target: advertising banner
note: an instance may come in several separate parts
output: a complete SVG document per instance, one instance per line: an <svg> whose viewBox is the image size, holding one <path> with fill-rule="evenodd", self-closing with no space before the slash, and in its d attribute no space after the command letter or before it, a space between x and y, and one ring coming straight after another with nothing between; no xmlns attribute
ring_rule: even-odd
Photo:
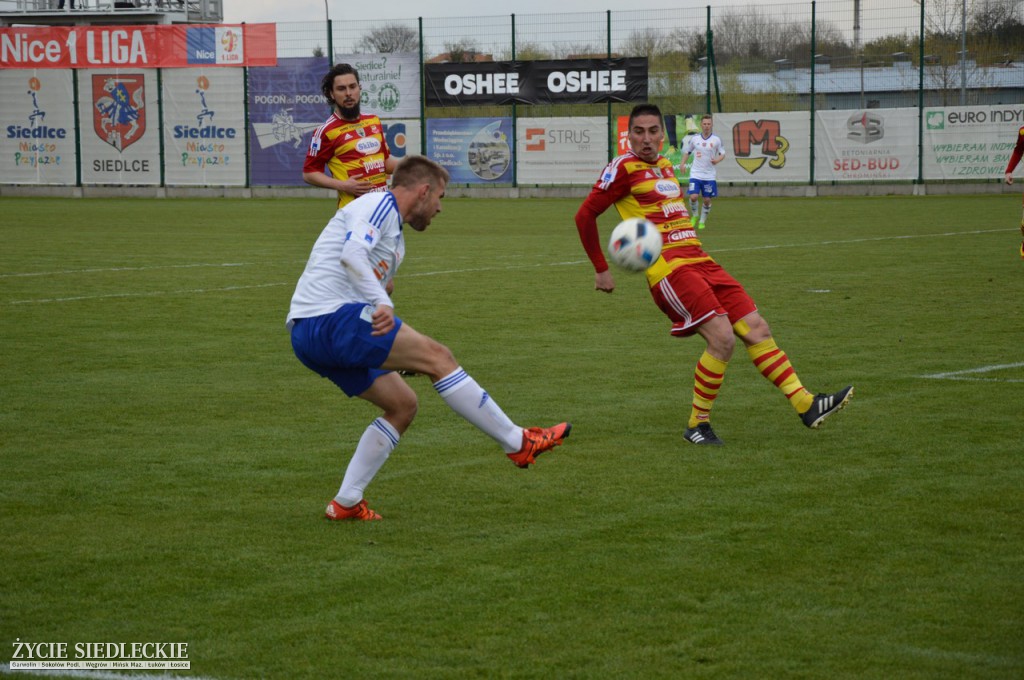
<svg viewBox="0 0 1024 680"><path fill-rule="evenodd" d="M417 53L385 53L380 54L336 54L335 63L348 63L358 71L362 93L361 104L361 112L376 115L381 118L403 118L420 117L420 59Z"/></svg>
<svg viewBox="0 0 1024 680"><path fill-rule="evenodd" d="M519 184L573 184L592 185L607 162L607 150L608 128L606 117L560 117L556 118L518 118L517 123L517 176Z"/></svg>
<svg viewBox="0 0 1024 680"><path fill-rule="evenodd" d="M0 115L0 126L4 132L0 139L0 183L21 184L75 184L77 162L73 102L73 72L69 70L0 70L0 101L4 102Z"/></svg>
<svg viewBox="0 0 1024 680"><path fill-rule="evenodd" d="M815 180L819 182L876 180L880 181L915 180L918 172L918 111L914 108L896 108L892 109L863 109L840 111L817 111L816 116Z"/></svg>
<svg viewBox="0 0 1024 680"><path fill-rule="evenodd" d="M165 181L166 185L244 186L246 177L243 69L198 69L169 69L162 73L162 95L165 166Z"/></svg>
<svg viewBox="0 0 1024 680"><path fill-rule="evenodd" d="M110 71L79 70L75 72L78 79L79 98L79 119L81 128L82 184L160 185L160 172L159 107L156 69L126 69Z"/></svg>
<svg viewBox="0 0 1024 680"><path fill-rule="evenodd" d="M311 139L311 133L326 121L332 112L321 92L321 80L330 67L329 60L324 57L281 58L275 67L248 69L249 128L250 140L250 184L255 185L303 185L302 169Z"/></svg>
<svg viewBox="0 0 1024 680"><path fill-rule="evenodd" d="M392 156L398 159L404 158L408 155L422 155L422 137L420 119L416 119L382 120L384 136Z"/></svg>
<svg viewBox="0 0 1024 680"><path fill-rule="evenodd" d="M1018 131L1024 124L1024 103L1011 105L925 108L924 124L923 176L925 180L978 179L1002 178L1015 144Z"/></svg>
<svg viewBox="0 0 1024 680"><path fill-rule="evenodd" d="M810 116L808 112L777 112L763 113L714 114L712 131L722 139L727 158L716 166L718 181L735 183L754 182L810 182Z"/></svg>
<svg viewBox="0 0 1024 680"><path fill-rule="evenodd" d="M164 25L45 27L20 27L0 28L0 68L141 68L205 66L270 66L276 63L276 24L241 24L237 25Z"/></svg>
<svg viewBox="0 0 1024 680"><path fill-rule="evenodd" d="M431 64L425 66L426 106L502 105L514 103L537 104L623 102L638 102L647 100L648 82L647 58L616 58L609 59L553 60Z"/></svg>
<svg viewBox="0 0 1024 680"><path fill-rule="evenodd" d="M511 117L489 118L427 119L427 156L444 167L450 174L452 183L469 184L512 183L513 150L510 145L511 135Z"/></svg>

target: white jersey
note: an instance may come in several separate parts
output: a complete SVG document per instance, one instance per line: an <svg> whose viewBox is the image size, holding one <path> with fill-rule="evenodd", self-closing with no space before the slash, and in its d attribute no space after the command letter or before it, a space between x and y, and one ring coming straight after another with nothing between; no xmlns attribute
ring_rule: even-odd
<svg viewBox="0 0 1024 680"><path fill-rule="evenodd" d="M289 328L295 319L308 318L331 313L348 303L384 304L394 307L384 287L392 279L405 254L402 220L393 193L387 191L364 194L338 211L326 226L313 246L309 259L293 294L287 320ZM356 267L342 265L343 256L350 261L355 260Z"/></svg>
<svg viewBox="0 0 1024 680"><path fill-rule="evenodd" d="M687 140L683 152L690 155L691 169L689 175L691 179L708 180L716 180L716 167L711 161L725 154L722 141L717 135L713 134L706 138L701 134L691 136Z"/></svg>

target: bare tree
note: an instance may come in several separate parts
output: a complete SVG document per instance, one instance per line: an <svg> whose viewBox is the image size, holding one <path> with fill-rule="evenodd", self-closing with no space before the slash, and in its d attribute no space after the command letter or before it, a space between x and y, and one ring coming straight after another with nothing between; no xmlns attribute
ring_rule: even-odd
<svg viewBox="0 0 1024 680"><path fill-rule="evenodd" d="M648 27L641 29L636 29L630 32L621 47L623 54L632 57L645 57L649 59L668 51L671 46L671 41L655 28Z"/></svg>
<svg viewBox="0 0 1024 680"><path fill-rule="evenodd" d="M407 52L416 52L419 48L419 37L417 31L408 26L398 23L387 23L372 29L361 37L356 44L357 49L366 52L386 53Z"/></svg>

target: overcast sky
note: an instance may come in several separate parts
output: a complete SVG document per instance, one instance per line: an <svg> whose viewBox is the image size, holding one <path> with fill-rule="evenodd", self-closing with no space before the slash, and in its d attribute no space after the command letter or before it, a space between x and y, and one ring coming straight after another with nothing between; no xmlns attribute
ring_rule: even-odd
<svg viewBox="0 0 1024 680"><path fill-rule="evenodd" d="M367 6L347 0L326 0L314 0L223 0L225 23L311 21L324 20L326 10L334 21L348 17L362 20L383 19L398 19L488 16L499 16L513 14L539 14L604 11L608 9L669 9L681 7L695 7L708 4L699 0L684 0L680 3L669 0L644 0L632 3L596 3L592 0L560 0L556 3L546 0L507 0L502 3L485 3L478 0L447 0L433 3L420 0L387 0ZM359 7L358 15L353 16L353 7Z"/></svg>
<svg viewBox="0 0 1024 680"><path fill-rule="evenodd" d="M779 13L793 17L811 17L811 0L604 0L506 0L500 3L477 0L446 0L442 2L426 2L422 0L387 0L369 3L359 3L352 0L300 0L223 0L224 23L295 22L323 22L327 14L335 21L350 19L362 21L428 19L507 16L512 15L563 15L572 13L623 12L654 10L679 10L701 12L710 4L713 10L729 7L772 7ZM905 26L915 30L920 5L913 0L861 0L861 24L865 39L888 34L895 28ZM817 2L818 16L849 35L852 30L854 0L824 0Z"/></svg>
<svg viewBox="0 0 1024 680"><path fill-rule="evenodd" d="M787 11L810 15L811 0L659 0L556 0L506 0L502 3L477 0L446 0L442 2L425 2L421 0L386 0L365 5L348 0L271 0L223 0L225 23L261 22L321 21L328 11L332 21L347 18L360 20L495 16L506 16L512 14L557 14L589 12L680 9L702 9L710 4L713 8L731 6L778 6ZM860 0L864 19L895 6L915 6L912 0ZM852 17L853 0L838 2L828 0L817 3L820 12L848 14Z"/></svg>

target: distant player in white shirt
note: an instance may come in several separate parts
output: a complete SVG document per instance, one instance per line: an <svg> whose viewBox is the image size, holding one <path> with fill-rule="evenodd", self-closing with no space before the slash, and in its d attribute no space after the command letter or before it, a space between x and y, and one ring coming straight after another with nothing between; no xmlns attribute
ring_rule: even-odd
<svg viewBox="0 0 1024 680"><path fill-rule="evenodd" d="M392 190L364 194L337 212L318 238L293 295L287 321L295 354L305 366L336 384L348 396L357 396L379 406L384 413L366 428L347 467L341 487L324 512L329 520L379 520L381 516L367 506L363 493L411 423L417 411L417 395L394 370L409 370L429 376L441 397L457 413L497 441L517 467L526 468L542 453L560 444L569 434L572 425L564 423L548 428L523 428L514 424L488 394L460 366L447 347L418 332L395 315L392 299L393 278L405 254L403 223L423 232L440 209L449 176L444 168L423 156L412 156L400 162L392 177Z"/></svg>
<svg viewBox="0 0 1024 680"><path fill-rule="evenodd" d="M691 154L695 157L690 168L688 190L689 203L692 227L704 229L711 210L712 198L717 197L716 165L725 159L724 147L721 139L712 133L712 116L706 113L701 119L701 134L689 137L683 149L680 165L685 167ZM698 198L703 196L703 205L699 205Z"/></svg>

